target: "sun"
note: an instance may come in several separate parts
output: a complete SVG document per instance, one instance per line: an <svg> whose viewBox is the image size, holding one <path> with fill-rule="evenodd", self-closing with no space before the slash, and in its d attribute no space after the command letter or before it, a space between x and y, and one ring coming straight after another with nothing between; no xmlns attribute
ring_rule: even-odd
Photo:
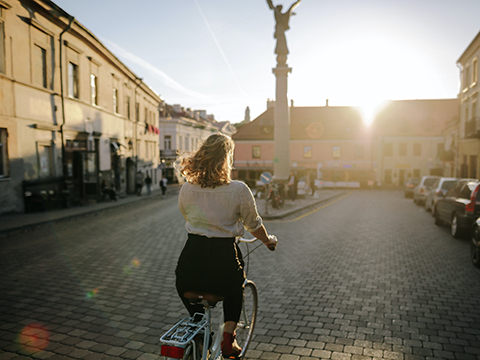
<svg viewBox="0 0 480 360"><path fill-rule="evenodd" d="M326 77L322 79L325 86L332 95L328 95L333 103L348 106L356 106L361 108L364 121L367 125L371 124L379 107L388 100L428 98L428 94L438 93L438 77L435 73L435 66L424 49L418 49L413 41L409 42L402 38L374 33L365 33L355 35L328 49L331 61L326 65L330 70Z"/></svg>

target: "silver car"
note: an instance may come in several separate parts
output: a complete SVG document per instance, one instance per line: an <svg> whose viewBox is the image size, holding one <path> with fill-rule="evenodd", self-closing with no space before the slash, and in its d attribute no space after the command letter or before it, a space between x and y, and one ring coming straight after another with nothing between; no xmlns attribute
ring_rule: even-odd
<svg viewBox="0 0 480 360"><path fill-rule="evenodd" d="M418 186L415 187L413 195L413 200L415 204L417 204L421 205L425 203L426 198L426 194L435 181L436 180L440 178L440 176L423 176Z"/></svg>
<svg viewBox="0 0 480 360"><path fill-rule="evenodd" d="M443 198L448 190L454 186L458 182L459 178L447 177L441 177L443 178L436 179L428 191L426 196L425 203L425 207L426 211L432 211L432 213L439 198Z"/></svg>

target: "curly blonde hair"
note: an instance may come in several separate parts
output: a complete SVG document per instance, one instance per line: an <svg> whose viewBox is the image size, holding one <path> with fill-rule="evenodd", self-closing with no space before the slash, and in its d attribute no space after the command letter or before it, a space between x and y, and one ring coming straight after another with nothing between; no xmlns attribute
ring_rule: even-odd
<svg viewBox="0 0 480 360"><path fill-rule="evenodd" d="M231 172L233 164L234 141L228 136L220 133L214 133L207 138L196 152L192 153L187 153L182 156L180 160L180 173L185 177L188 182L199 184L202 188L209 187L214 188L218 186L230 183L231 179Z"/></svg>

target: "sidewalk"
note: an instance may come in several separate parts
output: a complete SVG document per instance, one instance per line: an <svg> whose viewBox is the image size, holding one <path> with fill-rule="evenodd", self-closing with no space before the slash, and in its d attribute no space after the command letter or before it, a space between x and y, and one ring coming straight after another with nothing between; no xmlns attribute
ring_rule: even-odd
<svg viewBox="0 0 480 360"><path fill-rule="evenodd" d="M31 227L40 225L87 214L99 212L110 208L122 206L135 202L143 201L161 196L161 190L157 189L152 191L151 195L142 194L142 196L133 195L129 195L123 198L119 198L117 202L104 201L92 205L78 206L66 209L61 209L47 212L12 214L0 215L0 234L17 231ZM268 212L265 211L265 199L257 199L257 205L259 213L265 220L279 219L304 209L326 201L342 194L342 190L318 190L315 197L310 197L298 199L293 204L289 199L281 209L273 209L268 203ZM178 194L180 187L179 185L170 185L167 190L167 195Z"/></svg>
<svg viewBox="0 0 480 360"><path fill-rule="evenodd" d="M265 199L257 199L257 206L259 214L263 219L268 220L280 219L300 211L317 205L342 195L345 191L344 190L322 189L321 190L317 190L314 197L307 196L302 198L297 199L292 204L291 200L286 200L284 205L282 208L276 209L272 208L271 203L268 203L268 208L266 209Z"/></svg>
<svg viewBox="0 0 480 360"><path fill-rule="evenodd" d="M80 206L75 206L70 208L44 212L12 214L4 214L0 215L0 234L18 231L26 228L83 215L97 212L112 208L126 205L135 202L148 200L162 195L160 189L152 190L151 195L147 195L144 188L141 197L134 194L123 197L119 197L117 201L112 202L107 200L90 205ZM167 187L167 197L173 194L177 195L181 186L175 184Z"/></svg>

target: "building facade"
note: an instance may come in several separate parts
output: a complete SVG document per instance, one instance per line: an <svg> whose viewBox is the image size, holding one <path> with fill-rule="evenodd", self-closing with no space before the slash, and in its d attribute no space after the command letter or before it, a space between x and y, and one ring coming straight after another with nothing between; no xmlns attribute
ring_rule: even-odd
<svg viewBox="0 0 480 360"><path fill-rule="evenodd" d="M474 39L468 46L457 62L458 67L460 68L460 83L461 83L459 96L460 104L460 110L459 115L460 119L458 128L459 138L457 153L457 158L456 171L458 176L472 178L479 178L480 160L480 117L478 91L479 93L478 74L478 60L480 56L480 32Z"/></svg>
<svg viewBox="0 0 480 360"><path fill-rule="evenodd" d="M230 136L236 131L236 128L227 121L217 123L212 115L207 115L205 110L196 110L186 109L177 104L172 106L166 105L160 116L160 139L159 143L160 149L161 168L163 169L169 183L180 183L184 180L175 168L175 162L179 154L183 152L195 151L204 139L205 140L211 133L220 132Z"/></svg>
<svg viewBox="0 0 480 360"><path fill-rule="evenodd" d="M312 172L326 184L337 186L348 186L351 182L363 187L375 185L392 185L401 186L408 178L434 174L442 175L448 166L452 167L445 150L443 130L458 118L458 99L446 99L444 100L422 100L392 101L385 104L382 110L378 112L372 125L366 126L362 120L361 111L354 107L335 107L331 106L317 107L290 107L290 144L290 167L300 178ZM254 186L263 171L273 172L274 154L273 127L273 107L268 107L267 111L251 122L240 127L234 137L236 143L235 158L236 176Z"/></svg>
<svg viewBox="0 0 480 360"><path fill-rule="evenodd" d="M98 200L102 195L102 188L111 187L122 193L134 192L135 172L140 171L158 176L158 110L163 100L120 61L84 26L49 0L0 0L0 208L0 212L20 212Z"/></svg>

